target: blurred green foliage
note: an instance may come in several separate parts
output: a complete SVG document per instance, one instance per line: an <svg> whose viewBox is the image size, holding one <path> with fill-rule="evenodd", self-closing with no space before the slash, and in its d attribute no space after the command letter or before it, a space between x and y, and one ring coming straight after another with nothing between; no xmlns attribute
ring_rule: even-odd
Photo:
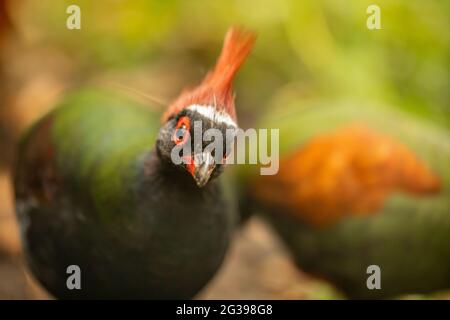
<svg viewBox="0 0 450 320"><path fill-rule="evenodd" d="M79 65L79 73L99 73L112 70L133 70L184 61L185 66L175 75L188 84L198 81L212 64L219 50L224 33L230 25L243 25L258 32L258 40L254 53L235 81L241 122L250 124L257 112L262 112L268 108L282 108L287 104L295 104L301 107L309 107L311 101L350 101L363 107L366 102L375 102L391 107L400 108L450 128L450 97L449 93L450 41L450 2L438 0L355 0L351 1L337 0L259 0L211 1L207 0L175 1L120 1L116 0L100 1L81 0L65 1L26 1L21 8L21 19L25 36L30 44L54 47L63 52ZM82 30L68 30L65 26L68 15L65 9L71 4L78 4L81 9ZM374 3L381 8L381 30L366 29L367 6Z"/></svg>

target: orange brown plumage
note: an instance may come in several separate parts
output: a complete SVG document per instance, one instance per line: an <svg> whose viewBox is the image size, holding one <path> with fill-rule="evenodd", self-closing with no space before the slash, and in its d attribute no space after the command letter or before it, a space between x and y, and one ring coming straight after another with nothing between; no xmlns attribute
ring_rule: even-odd
<svg viewBox="0 0 450 320"><path fill-rule="evenodd" d="M405 146L390 137L380 134L363 125L353 124L339 129L331 133L314 137L299 150L281 159L279 173L273 176L261 176L255 179L253 193L255 197L275 206L279 206L315 225L326 225L348 215L367 215L377 212L391 193L398 191L419 195L437 192L440 188L439 179Z"/></svg>

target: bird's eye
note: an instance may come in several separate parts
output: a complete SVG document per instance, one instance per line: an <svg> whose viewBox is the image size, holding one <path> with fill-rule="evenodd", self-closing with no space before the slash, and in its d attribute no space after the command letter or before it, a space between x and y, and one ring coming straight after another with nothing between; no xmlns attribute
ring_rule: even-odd
<svg viewBox="0 0 450 320"><path fill-rule="evenodd" d="M173 136L173 140L176 144L180 144L185 142L188 137L190 121L188 117L184 116L178 120Z"/></svg>
<svg viewBox="0 0 450 320"><path fill-rule="evenodd" d="M175 134L175 138L178 142L179 141L183 140L185 133L186 130L184 126L181 128L176 129L175 133L174 136Z"/></svg>

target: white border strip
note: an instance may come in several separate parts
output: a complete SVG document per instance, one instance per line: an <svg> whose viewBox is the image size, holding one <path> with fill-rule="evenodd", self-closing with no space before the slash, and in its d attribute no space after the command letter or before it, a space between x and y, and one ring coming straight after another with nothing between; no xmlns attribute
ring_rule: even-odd
<svg viewBox="0 0 450 320"><path fill-rule="evenodd" d="M213 121L221 122L233 127L237 128L237 126L236 122L232 119L230 115L224 111L220 110L217 110L215 107L211 106L200 105L194 104L195 105L191 105L186 109L196 112L209 119Z"/></svg>

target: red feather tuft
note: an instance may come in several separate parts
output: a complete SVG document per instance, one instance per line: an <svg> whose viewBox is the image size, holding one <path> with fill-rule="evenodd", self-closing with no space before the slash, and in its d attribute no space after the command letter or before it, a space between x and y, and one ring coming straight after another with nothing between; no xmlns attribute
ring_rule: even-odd
<svg viewBox="0 0 450 320"><path fill-rule="evenodd" d="M236 121L236 116L234 100L234 94L232 88L232 81L236 73L245 60L252 48L256 38L255 33L238 28L231 28L226 35L221 53L214 69L208 73L200 85L193 89L183 91L179 97L171 104L163 116L162 121L167 121L171 116L176 114L186 107L194 104L214 106L219 110L224 110Z"/></svg>

